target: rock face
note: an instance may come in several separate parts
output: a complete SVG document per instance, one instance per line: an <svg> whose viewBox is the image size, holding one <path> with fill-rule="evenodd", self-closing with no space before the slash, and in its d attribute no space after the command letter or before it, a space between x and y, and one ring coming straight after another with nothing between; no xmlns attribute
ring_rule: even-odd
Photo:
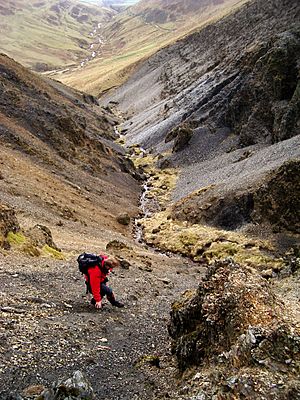
<svg viewBox="0 0 300 400"><path fill-rule="evenodd" d="M299 198L300 188L299 170L300 164L299 160L293 160L285 163L279 168L268 174L264 180L262 180L259 188L255 185L246 187L244 190L232 191L228 191L225 196L217 197L212 187L205 190L199 191L176 203L173 207L172 217L182 221L187 220L193 223L203 223L216 226L225 229L233 230L251 222L270 225L275 232L286 231L295 233L299 233L300 214L299 216L300 202Z"/></svg>
<svg viewBox="0 0 300 400"><path fill-rule="evenodd" d="M193 366L202 367L196 378L200 387L205 388L203 394L209 398L213 393L221 398L244 398L255 399L261 396L277 399L297 398L300 392L300 384L297 376L300 364L299 352L300 346L299 329L292 325L287 317L287 313L282 304L271 292L266 281L255 272L227 260L217 262L211 267L196 293L187 292L183 298L172 305L171 318L169 332L173 339L173 352L177 356L179 368L183 371ZM286 384L277 384L282 379ZM207 385L200 385L205 381ZM289 381L285 380L288 375Z"/></svg>
<svg viewBox="0 0 300 400"><path fill-rule="evenodd" d="M293 160L282 165L275 173L271 174L264 184L254 195L255 215L254 219L258 222L266 221L271 224L274 230L280 231L284 229L296 233L300 233L300 178L299 176L300 160Z"/></svg>

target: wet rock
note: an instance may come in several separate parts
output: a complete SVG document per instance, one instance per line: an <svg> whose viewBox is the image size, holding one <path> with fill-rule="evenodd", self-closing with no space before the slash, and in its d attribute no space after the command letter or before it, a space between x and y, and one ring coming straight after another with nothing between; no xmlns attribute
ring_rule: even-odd
<svg viewBox="0 0 300 400"><path fill-rule="evenodd" d="M124 213L117 216L117 222L121 224L121 225L125 225L126 226L130 224L130 220L131 220L129 215L128 213Z"/></svg>

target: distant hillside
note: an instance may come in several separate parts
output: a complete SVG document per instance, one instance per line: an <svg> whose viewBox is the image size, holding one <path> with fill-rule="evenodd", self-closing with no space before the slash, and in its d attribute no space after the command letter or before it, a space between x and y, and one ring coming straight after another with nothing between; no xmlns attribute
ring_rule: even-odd
<svg viewBox="0 0 300 400"><path fill-rule="evenodd" d="M47 70L79 62L90 54L91 33L98 28L98 24L110 19L115 12L99 5L77 0L14 0L10 1L0 0L0 28L1 32L0 43L0 49L24 64L37 70Z"/></svg>
<svg viewBox="0 0 300 400"><path fill-rule="evenodd" d="M102 2L104 6L108 6L119 11L124 10L124 9L137 3L140 0L102 0Z"/></svg>
<svg viewBox="0 0 300 400"><path fill-rule="evenodd" d="M79 66L55 77L67 84L94 94L98 94L125 81L140 60L145 59L162 47L172 43L192 30L198 29L224 16L243 4L247 0L234 0L214 1L206 0L195 2L195 0L187 0L183 2L178 0L170 1L143 1L115 16L112 21L103 25L100 30L101 40L101 48L93 61L83 68Z"/></svg>

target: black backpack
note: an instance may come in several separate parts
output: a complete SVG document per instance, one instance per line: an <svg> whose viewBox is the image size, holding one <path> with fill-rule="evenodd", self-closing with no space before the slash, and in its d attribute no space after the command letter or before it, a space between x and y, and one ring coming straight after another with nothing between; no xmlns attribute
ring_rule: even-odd
<svg viewBox="0 0 300 400"><path fill-rule="evenodd" d="M88 269L97 265L100 267L101 267L103 259L101 256L94 254L86 253L82 253L77 259L79 270L82 274L88 275Z"/></svg>

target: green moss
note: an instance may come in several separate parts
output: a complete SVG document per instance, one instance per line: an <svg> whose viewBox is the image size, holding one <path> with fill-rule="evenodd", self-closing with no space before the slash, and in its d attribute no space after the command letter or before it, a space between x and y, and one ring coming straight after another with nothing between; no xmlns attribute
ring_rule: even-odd
<svg viewBox="0 0 300 400"><path fill-rule="evenodd" d="M7 241L9 244L10 245L15 246L19 246L25 243L26 241L26 240L25 236L21 233L17 232L18 233L10 232L9 232L7 236Z"/></svg>
<svg viewBox="0 0 300 400"><path fill-rule="evenodd" d="M209 260L214 259L222 259L230 256L231 257L238 253L239 249L238 247L240 247L235 243L226 242L222 243L217 242L213 243L212 243L211 247L206 251L204 252L203 256Z"/></svg>
<svg viewBox="0 0 300 400"><path fill-rule="evenodd" d="M259 252L259 250L255 249L251 252L241 252L236 255L235 260L236 262L254 267L266 268L270 268L280 270L283 265L283 260L274 258L274 257L267 256ZM256 251L257 253L254 252Z"/></svg>
<svg viewBox="0 0 300 400"><path fill-rule="evenodd" d="M192 231L186 230L179 234L179 239L182 245L189 248L195 246L199 240L199 235Z"/></svg>
<svg viewBox="0 0 300 400"><path fill-rule="evenodd" d="M159 358L157 355L144 355L146 356L142 356L136 364L136 367L140 367L144 365L148 365L157 367L159 368L160 359Z"/></svg>
<svg viewBox="0 0 300 400"><path fill-rule="evenodd" d="M42 249L42 254L46 255L47 256L51 256L53 258L60 260L64 260L65 258L62 252L59 251L47 245L44 245Z"/></svg>

